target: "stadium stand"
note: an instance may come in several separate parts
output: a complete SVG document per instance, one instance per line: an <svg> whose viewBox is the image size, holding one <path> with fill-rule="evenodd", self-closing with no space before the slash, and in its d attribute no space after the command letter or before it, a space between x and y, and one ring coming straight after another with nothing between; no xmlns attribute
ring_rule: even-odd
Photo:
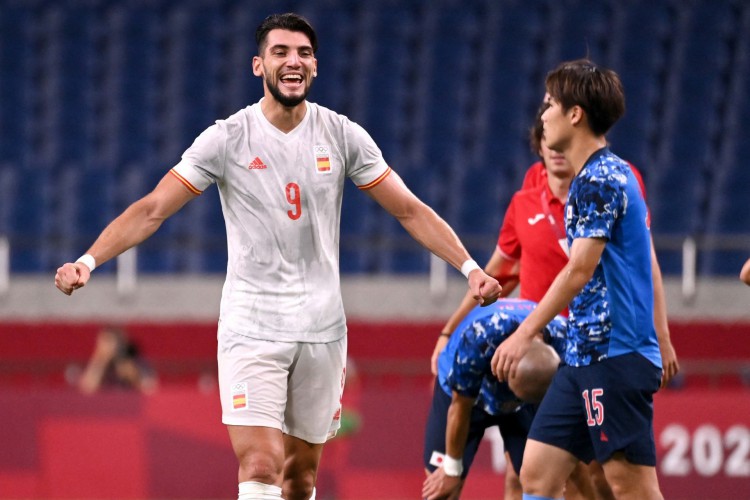
<svg viewBox="0 0 750 500"><path fill-rule="evenodd" d="M52 288L53 269L83 252L108 221L152 188L204 128L262 97L261 82L251 74L255 27L269 12L296 11L309 17L320 34L319 74L309 98L364 125L411 189L447 219L479 262L490 257L506 207L535 156L529 151L527 132L544 90L544 74L562 60L587 56L618 71L625 84L628 112L609 135L614 150L644 173L661 265L673 285L682 269L680 243L690 236L699 242L698 274L733 279L750 253L750 220L746 209L750 178L744 160L750 156L750 2L744 0L283 0L6 0L0 2L0 238L9 238L12 290L0 298L6 316L0 323L0 498L229 498L236 494L236 462L220 421L216 382L216 317L174 316L152 312L183 300L211 301L178 278L200 273L191 283L219 280L226 267L226 238L218 191L214 186L177 214L138 249L142 288L174 279L175 285L152 293L148 309L127 294L106 294L128 317L114 322L125 327L159 375L160 390L151 396L117 392L85 396L71 389L65 373L86 361L103 321L83 294L115 289L112 262L97 270L97 283L70 300ZM671 336L682 366L682 375L656 397L660 483L667 498L725 499L749 490L750 324L747 315L727 318L711 306L712 317L670 315ZM349 354L356 362L363 386L358 404L365 432L328 444L319 477L319 498L359 499L414 498L423 479L418 450L432 381L426 362L444 318L358 317L348 312ZM342 206L341 269L345 279L387 280L395 289L406 275L429 271L430 256L390 217L347 181ZM462 495L468 499L501 496L501 451L485 443ZM55 310L29 292L22 307L36 316L16 316L17 283L38 280L55 293ZM389 301L353 286L343 299L381 305ZM711 302L745 307L740 293ZM456 304L437 294L428 300L447 311ZM402 302L411 309L421 287Z"/></svg>
<svg viewBox="0 0 750 500"><path fill-rule="evenodd" d="M312 2L284 2L283 7L309 15L320 31L320 77L310 98L350 116L371 132L389 160L418 195L440 212L468 242L483 242L496 231L507 201L533 157L526 146L526 130L542 93L544 75L558 60L588 56L621 72L628 96L628 112L609 137L617 152L637 165L646 176L656 235L677 238L708 235L719 240L749 233L745 219L731 216L741 206L748 182L741 166L745 145L742 124L747 123L748 41L750 4L738 0L553 2L439 0L435 2L319 0ZM260 98L260 84L250 75L254 27L265 12L282 7L273 2L247 3L231 0L58 2L33 0L3 2L0 6L0 157L5 168L0 187L4 202L2 229L13 247L12 273L48 272L65 256L80 251L115 212L152 186L205 126ZM342 268L345 273L426 272L430 263L424 250L409 245L397 224L361 206L370 203L347 193L342 231ZM216 272L224 268L224 247L214 199L169 222L155 241L146 245L139 265L143 272ZM700 272L712 275L733 274L743 245L729 261L710 248L701 258ZM678 252L660 252L668 275L680 271ZM81 200L66 200L57 190L94 185ZM62 217L76 221L61 242L57 225ZM456 195L456 186L464 194L486 189L484 196ZM487 252L479 245L471 252Z"/></svg>

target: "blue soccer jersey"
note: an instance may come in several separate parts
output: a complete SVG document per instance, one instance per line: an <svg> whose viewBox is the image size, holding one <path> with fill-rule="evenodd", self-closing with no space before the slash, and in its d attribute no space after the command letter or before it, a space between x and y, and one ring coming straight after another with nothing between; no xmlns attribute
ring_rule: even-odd
<svg viewBox="0 0 750 500"><path fill-rule="evenodd" d="M454 390L463 395L477 398L477 404L486 412L493 415L516 409L518 400L506 383L502 383L491 373L490 362L498 346L517 329L520 324L536 306L536 302L514 299L501 299L486 307L476 306L455 329L446 347L441 353L438 360L438 379L443 390L449 395ZM551 344L562 358L564 353L566 321L562 316L557 316L546 328L544 332L545 341Z"/></svg>
<svg viewBox="0 0 750 500"><path fill-rule="evenodd" d="M604 238L607 243L592 278L570 304L568 335L565 357L566 364L573 366L584 366L609 358L633 352L640 353L655 365L661 368L661 358L653 320L653 286L651 268L651 243L647 208L637 181L627 163L604 147L592 155L571 184L566 212L566 228L569 245L577 238Z"/></svg>

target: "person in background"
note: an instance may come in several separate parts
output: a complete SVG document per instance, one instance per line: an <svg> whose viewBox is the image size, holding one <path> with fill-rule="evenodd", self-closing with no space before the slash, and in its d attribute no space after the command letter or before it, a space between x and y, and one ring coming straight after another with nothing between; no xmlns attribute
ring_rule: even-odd
<svg viewBox="0 0 750 500"><path fill-rule="evenodd" d="M646 202L629 165L609 150L605 134L625 112L624 92L618 74L584 59L563 63L548 74L546 108L542 116L545 140L549 148L564 154L577 174L570 188L565 216L570 258L537 307L521 324L514 335L498 347L491 361L492 371L501 381L512 378L539 328L569 305L569 315L565 363L557 372L535 416L526 446L521 481L525 499L560 499L567 479L579 460L587 463L597 459L616 498L662 499L656 472L656 455L653 427L653 396L663 381L662 356L654 322L653 252Z"/></svg>
<svg viewBox="0 0 750 500"><path fill-rule="evenodd" d="M422 497L431 500L446 498L458 498L485 430L493 426L499 427L508 460L517 475L519 471L528 432L535 410L534 405L540 401L560 362L559 354L564 352L565 320L562 316L555 317L540 333L532 349L526 354L524 372L508 383L500 383L490 371L490 362L495 349L512 334L520 323L536 306L534 302L515 299L502 299L487 307L475 307L454 330L446 347L441 353L438 362L439 366L425 432L423 459L427 477L423 485ZM505 491L505 498L512 498L511 492Z"/></svg>
<svg viewBox="0 0 750 500"><path fill-rule="evenodd" d="M662 356L663 370L661 388L666 387L675 377L679 371L679 364L675 349L672 344L667 317L665 293L661 271L652 238L652 268L654 291L654 319ZM546 166L550 163L545 152L549 153L550 157L566 163L570 169L571 176L563 185L565 190L563 200L567 199L567 191L573 176L572 168L563 155L550 150L543 145L543 130L540 113L531 134L532 151L537 144L540 151L541 161L535 163L530 166L524 178L522 189L531 189L546 185L549 180L549 171ZM606 480L600 464L593 459L582 473L575 472L580 480L569 481L566 485L566 499L570 494L570 490L577 489L584 491L588 490L580 481L590 477L594 487L593 496L596 500L612 500L614 496ZM627 162L637 181L644 199L646 198L646 187L640 172L632 163ZM545 292L554 277L562 266L549 275ZM559 231L564 231L562 211L559 211ZM542 295L533 298L540 301ZM509 288L504 284L504 292ZM567 307L563 314L567 317ZM526 248L534 248L531 244Z"/></svg>
<svg viewBox="0 0 750 500"><path fill-rule="evenodd" d="M529 167L521 189L515 193L507 210L497 244L484 270L498 279L503 286L502 297L509 296L520 282L520 297L535 301L540 301L555 277L568 261L567 243L564 236L564 208L574 173L572 167L563 155L549 149L545 144L540 110L530 131L530 147L541 159ZM661 271L652 242L652 267L655 307L654 319L659 339L664 365L661 387L666 387L679 371L679 363L671 339L667 320L666 301ZM446 322L437 341L431 357L431 370L434 376L437 371L437 357L446 344L451 331L475 305L473 299L467 295ZM645 187L640 172L628 162L645 199ZM567 307L563 314L567 316Z"/></svg>
<svg viewBox="0 0 750 500"><path fill-rule="evenodd" d="M666 305L666 299L662 275L652 238L651 245L651 261L654 291L654 319L663 361L662 388L666 387L679 371L679 364L676 352L671 342ZM548 177L547 161L542 148L542 139L543 133L541 121L539 118L531 132L532 150L537 151L542 159L530 166L524 178L522 190L535 188L546 184ZM626 162L634 175L644 199L646 199L646 187L640 172L631 162ZM551 150L552 158L557 157L565 161L563 156ZM504 294L510 293L509 286L504 285ZM562 218L557 222L563 230ZM540 297L531 300L542 300ZM501 262L501 270L503 265L508 265ZM567 189L571 182L567 182ZM565 196L567 199L567 190Z"/></svg>
<svg viewBox="0 0 750 500"><path fill-rule="evenodd" d="M108 388L130 389L149 394L154 392L157 387L157 375L141 356L137 345L130 340L122 329L110 326L101 329L97 335L95 348L86 365L75 384L82 393L91 394Z"/></svg>
<svg viewBox="0 0 750 500"><path fill-rule="evenodd" d="M496 246L485 268L487 273L496 277L503 285L502 295L506 296L514 290L516 283L520 283L520 298L536 301L541 300L554 279L567 263L569 255L565 236L564 209L571 183L575 175L573 167L562 154L548 148L544 139L541 115L545 108L540 108L529 134L530 149L541 158L527 169L523 188L515 193L507 210ZM652 248L652 260L655 296L655 322L662 352L664 367L662 386L666 386L679 371L679 365L670 337L666 314L666 303L661 275L655 252ZM613 497L600 466L593 460L589 465L580 464L566 485L565 494L567 499L584 498L609 499ZM466 296L444 326L433 351L431 366L434 375L437 369L436 359L447 343L451 332L473 306L471 297ZM520 498L522 487L508 459L504 484L507 498ZM641 191L645 194L645 187L637 170L631 165ZM567 307L561 314L567 317Z"/></svg>
<svg viewBox="0 0 750 500"><path fill-rule="evenodd" d="M541 158L540 164L545 172L544 176L539 176L541 184L516 192L507 208L496 246L485 268L486 273L496 277L503 286L502 297L508 296L520 282L520 298L537 302L541 299L555 276L568 260L567 245L564 241L563 212L568 189L574 174L572 168L562 155L549 150L542 139L541 112L538 112L529 135L531 150ZM474 306L473 300L467 295L446 322L436 343L431 360L431 373L438 375L438 357L448 343L452 332ZM509 500L521 498L521 485L509 455L506 450L505 498ZM591 488L586 485L588 478L582 476L574 488L588 494ZM577 498L569 493L568 499ZM533 165L529 171L536 170Z"/></svg>

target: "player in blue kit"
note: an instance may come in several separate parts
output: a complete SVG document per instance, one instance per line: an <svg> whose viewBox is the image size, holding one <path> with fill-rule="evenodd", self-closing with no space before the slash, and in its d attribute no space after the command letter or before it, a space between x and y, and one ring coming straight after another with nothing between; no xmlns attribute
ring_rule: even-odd
<svg viewBox="0 0 750 500"><path fill-rule="evenodd" d="M542 117L547 146L564 154L576 171L566 207L566 229L571 257L536 308L517 329L516 333L496 350L491 367L501 381L512 377L538 329L569 304L569 319L564 365L558 370L534 420L525 451L521 479L525 499L561 499L564 482L579 459L585 462L595 459L602 464L608 482L617 498L662 499L655 468L656 456L653 429L653 395L660 386L662 363L653 318L654 297L652 284L650 234L646 204L629 165L607 149L605 134L625 111L624 91L618 75L585 59L561 64L546 77L547 108Z"/></svg>
<svg viewBox="0 0 750 500"><path fill-rule="evenodd" d="M424 463L429 475L423 486L422 497L431 500L444 497L457 498L486 428L497 425L516 472L520 470L526 439L536 407L520 399L535 403L540 400L558 366L560 354L564 352L566 321L562 316L555 316L539 333L524 361L527 370L509 384L498 380L490 371L490 362L497 346L511 336L518 326L536 306L536 302L514 299L503 299L489 306L474 308L456 328L438 359L438 372L425 434Z"/></svg>

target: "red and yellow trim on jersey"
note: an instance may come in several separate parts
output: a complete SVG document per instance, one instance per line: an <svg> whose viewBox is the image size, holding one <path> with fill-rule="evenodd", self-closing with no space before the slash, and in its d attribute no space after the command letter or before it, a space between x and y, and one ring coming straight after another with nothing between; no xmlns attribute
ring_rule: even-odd
<svg viewBox="0 0 750 500"><path fill-rule="evenodd" d="M374 180L364 185L358 186L359 190L368 190L378 185L391 173L392 170L389 166L386 171Z"/></svg>
<svg viewBox="0 0 750 500"><path fill-rule="evenodd" d="M173 175L191 192L196 195L202 194L202 192L196 188L186 179L173 169L171 169L170 172Z"/></svg>

